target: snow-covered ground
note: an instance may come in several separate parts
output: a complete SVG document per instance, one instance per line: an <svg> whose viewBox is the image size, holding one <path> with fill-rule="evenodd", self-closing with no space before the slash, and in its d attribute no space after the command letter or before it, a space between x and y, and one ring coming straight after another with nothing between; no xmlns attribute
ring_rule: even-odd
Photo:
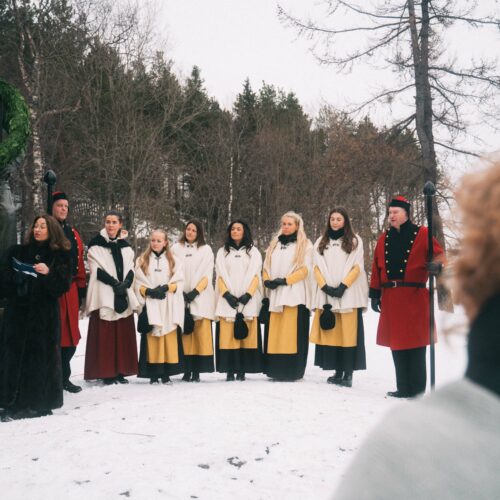
<svg viewBox="0 0 500 500"><path fill-rule="evenodd" d="M390 350L375 346L377 315L370 311L365 314L365 330L368 370L354 373L354 385L350 389L325 384L328 374L313 365L315 348L311 346L305 378L297 383L272 382L262 375L249 375L247 381L227 383L223 374L202 375L202 383L184 383L177 376L172 386L152 385L131 376L129 385L104 386L97 382L83 382L84 337L73 361L73 381L83 385L84 391L75 395L65 393L65 405L51 417L0 424L0 494L2 499L107 499L116 498L151 499L325 499L331 497L348 465L370 430L393 407L416 403L385 398L386 391L395 389L393 365ZM436 350L438 387L463 375L465 364L465 336L452 334L447 340L442 335ZM456 324L464 326L463 316L459 313L452 315L439 314L438 331L453 330ZM87 323L83 319L81 329L85 337Z"/></svg>

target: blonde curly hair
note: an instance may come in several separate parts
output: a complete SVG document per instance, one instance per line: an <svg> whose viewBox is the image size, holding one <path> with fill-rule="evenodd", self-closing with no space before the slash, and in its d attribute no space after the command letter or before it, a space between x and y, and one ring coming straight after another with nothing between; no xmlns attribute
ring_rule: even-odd
<svg viewBox="0 0 500 500"><path fill-rule="evenodd" d="M454 266L454 279L455 297L464 307L469 318L473 319L488 299L500 292L500 159L497 158L492 166L483 171L465 176L456 194L462 220L463 232L459 253Z"/></svg>

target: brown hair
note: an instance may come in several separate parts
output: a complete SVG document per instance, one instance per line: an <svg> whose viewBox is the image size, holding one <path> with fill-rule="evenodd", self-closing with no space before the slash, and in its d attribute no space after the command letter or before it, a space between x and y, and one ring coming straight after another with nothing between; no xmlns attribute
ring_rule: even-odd
<svg viewBox="0 0 500 500"><path fill-rule="evenodd" d="M473 319L488 299L500 292L500 160L497 159L493 166L481 172L468 175L463 178L461 185L456 194L461 216L463 232L459 254L454 266L454 281L455 297L462 303L469 318Z"/></svg>
<svg viewBox="0 0 500 500"><path fill-rule="evenodd" d="M151 237L154 233L158 232L163 234L165 239L166 244L165 249L165 254L170 267L170 271L173 275L175 267L175 260L171 251L166 231L162 229L154 229L151 233ZM146 250L142 253L138 259L138 264L146 276L148 275L150 258L152 251L151 244L149 244Z"/></svg>
<svg viewBox="0 0 500 500"><path fill-rule="evenodd" d="M187 222L184 227L183 233L179 240L179 242L183 244L187 243L186 232L188 225L192 224L196 227L197 231L197 236L195 241L198 247L202 247L206 244L205 240L203 227L201 222L195 219L192 219Z"/></svg>
<svg viewBox="0 0 500 500"><path fill-rule="evenodd" d="M48 241L49 247L53 250L65 250L67 251L71 249L71 243L66 237L60 224L53 216L47 215L38 215L34 220L32 224L28 235L27 242L29 244L37 243L34 237L34 227L39 219L43 219L46 221L48 232Z"/></svg>
<svg viewBox="0 0 500 500"><path fill-rule="evenodd" d="M342 250L348 254L349 254L357 247L358 241L353 231L347 211L344 207L335 207L330 212L328 216L325 229L318 247L319 254L323 255L325 249L329 243L330 219L333 213L338 213L342 215L344 219L344 235L342 239Z"/></svg>

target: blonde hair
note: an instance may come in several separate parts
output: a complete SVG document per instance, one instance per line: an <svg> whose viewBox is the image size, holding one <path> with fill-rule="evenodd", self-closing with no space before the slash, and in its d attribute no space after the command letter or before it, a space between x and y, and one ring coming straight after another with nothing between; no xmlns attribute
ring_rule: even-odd
<svg viewBox="0 0 500 500"><path fill-rule="evenodd" d="M175 266L175 260L171 251L170 246L168 239L167 232L162 229L155 229L151 232L150 239L154 233L159 233L163 234L166 243L165 250L165 254L170 267L170 271L173 275ZM149 266L150 258L152 251L151 242L147 248L140 256L137 262L139 266L143 272L146 276L149 274Z"/></svg>
<svg viewBox="0 0 500 500"><path fill-rule="evenodd" d="M461 247L454 268L454 280L455 296L464 307L469 318L473 319L488 299L500 292L500 160L497 159L493 166L481 172L465 176L456 195L462 219L463 235L461 241Z"/></svg>
<svg viewBox="0 0 500 500"><path fill-rule="evenodd" d="M304 223L302 217L294 211L287 212L281 217L280 222L282 222L284 218L292 218L295 222L297 226L297 239L296 250L293 263L294 265L294 271L304 265L307 248L309 241L304 230ZM268 272L271 267L271 261L273 253L279 240L278 239L282 232L281 225L280 228L271 241L266 251L266 255L264 263L264 267Z"/></svg>

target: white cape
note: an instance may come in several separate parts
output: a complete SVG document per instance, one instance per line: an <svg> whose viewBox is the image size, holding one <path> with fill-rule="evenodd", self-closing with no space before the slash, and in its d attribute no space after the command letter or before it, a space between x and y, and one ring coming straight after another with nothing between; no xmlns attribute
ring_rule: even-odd
<svg viewBox="0 0 500 500"><path fill-rule="evenodd" d="M237 250L231 246L228 254L223 247L218 250L216 261L216 276L218 282L219 276L224 281L230 293L237 297L246 293L254 277L257 276L259 283L256 291L249 302L244 306L238 305L238 311L243 310L244 317L248 319L258 316L261 307L262 293L261 273L262 269L262 257L257 248L252 247L248 255L244 247ZM224 297L220 294L217 282L216 289L216 308L215 313L217 317L221 317L229 321L234 321L235 317L237 311L230 306Z"/></svg>
<svg viewBox="0 0 500 500"><path fill-rule="evenodd" d="M308 239L305 257L303 265L307 268L308 273L306 278L292 285L280 286L274 290L266 289L266 293L270 301L269 310L272 312L283 312L283 306L295 307L293 306L304 305L311 310L312 302L311 287L313 278L312 273L312 244ZM271 268L266 270L271 280L278 278L284 278L288 275L297 270L293 261L295 256L297 242L287 244L285 247L278 241L271 257Z"/></svg>
<svg viewBox="0 0 500 500"><path fill-rule="evenodd" d="M199 247L195 244L192 245L188 244L177 243L172 246L172 251L178 259L184 263L184 291L189 292L194 289L205 276L208 281L207 287L190 303L190 311L195 320L206 318L212 320L214 319L215 297L213 283L214 257L212 249L207 245Z"/></svg>
<svg viewBox="0 0 500 500"><path fill-rule="evenodd" d="M128 302L128 308L122 313L118 313L114 311L114 293L112 287L97 280L97 269L100 268L105 271L111 276L117 279L116 269L110 249L96 245L94 245L89 248L87 255L90 273L86 302L86 314L88 315L95 310L99 310L100 319L112 321L127 317L140 309L139 303L133 289L133 285L127 290ZM134 271L134 253L131 247L126 247L121 250L123 258L123 278L125 278L130 270ZM110 241L104 228L100 233L106 241Z"/></svg>
<svg viewBox="0 0 500 500"><path fill-rule="evenodd" d="M171 332L175 332L177 327L183 328L184 320L183 275L183 268L182 261L174 256L175 262L174 272L173 275L164 252L158 260L152 252L150 258L147 276L137 264L136 271L135 291L137 298L141 305L147 309L148 321L153 328L152 335L157 336L161 336ZM148 288L155 288L166 284L170 285L175 283L177 287L174 293L168 291L165 299L155 299L148 297L143 297L140 293L141 286Z"/></svg>
<svg viewBox="0 0 500 500"><path fill-rule="evenodd" d="M322 309L324 304L331 304L334 312L350 312L356 308L361 308L366 309L368 301L368 283L366 273L364 267L364 259L363 242L357 234L358 246L349 254L342 250L341 246L342 240L340 239L329 243L325 249L323 256L319 253L318 248L321 237L314 243L313 260L313 265L318 267L328 286L337 287L356 264L360 267L360 274L353 284L345 290L344 294L341 298L331 297L324 293L319 287L315 279L314 282L314 294L313 309Z"/></svg>

